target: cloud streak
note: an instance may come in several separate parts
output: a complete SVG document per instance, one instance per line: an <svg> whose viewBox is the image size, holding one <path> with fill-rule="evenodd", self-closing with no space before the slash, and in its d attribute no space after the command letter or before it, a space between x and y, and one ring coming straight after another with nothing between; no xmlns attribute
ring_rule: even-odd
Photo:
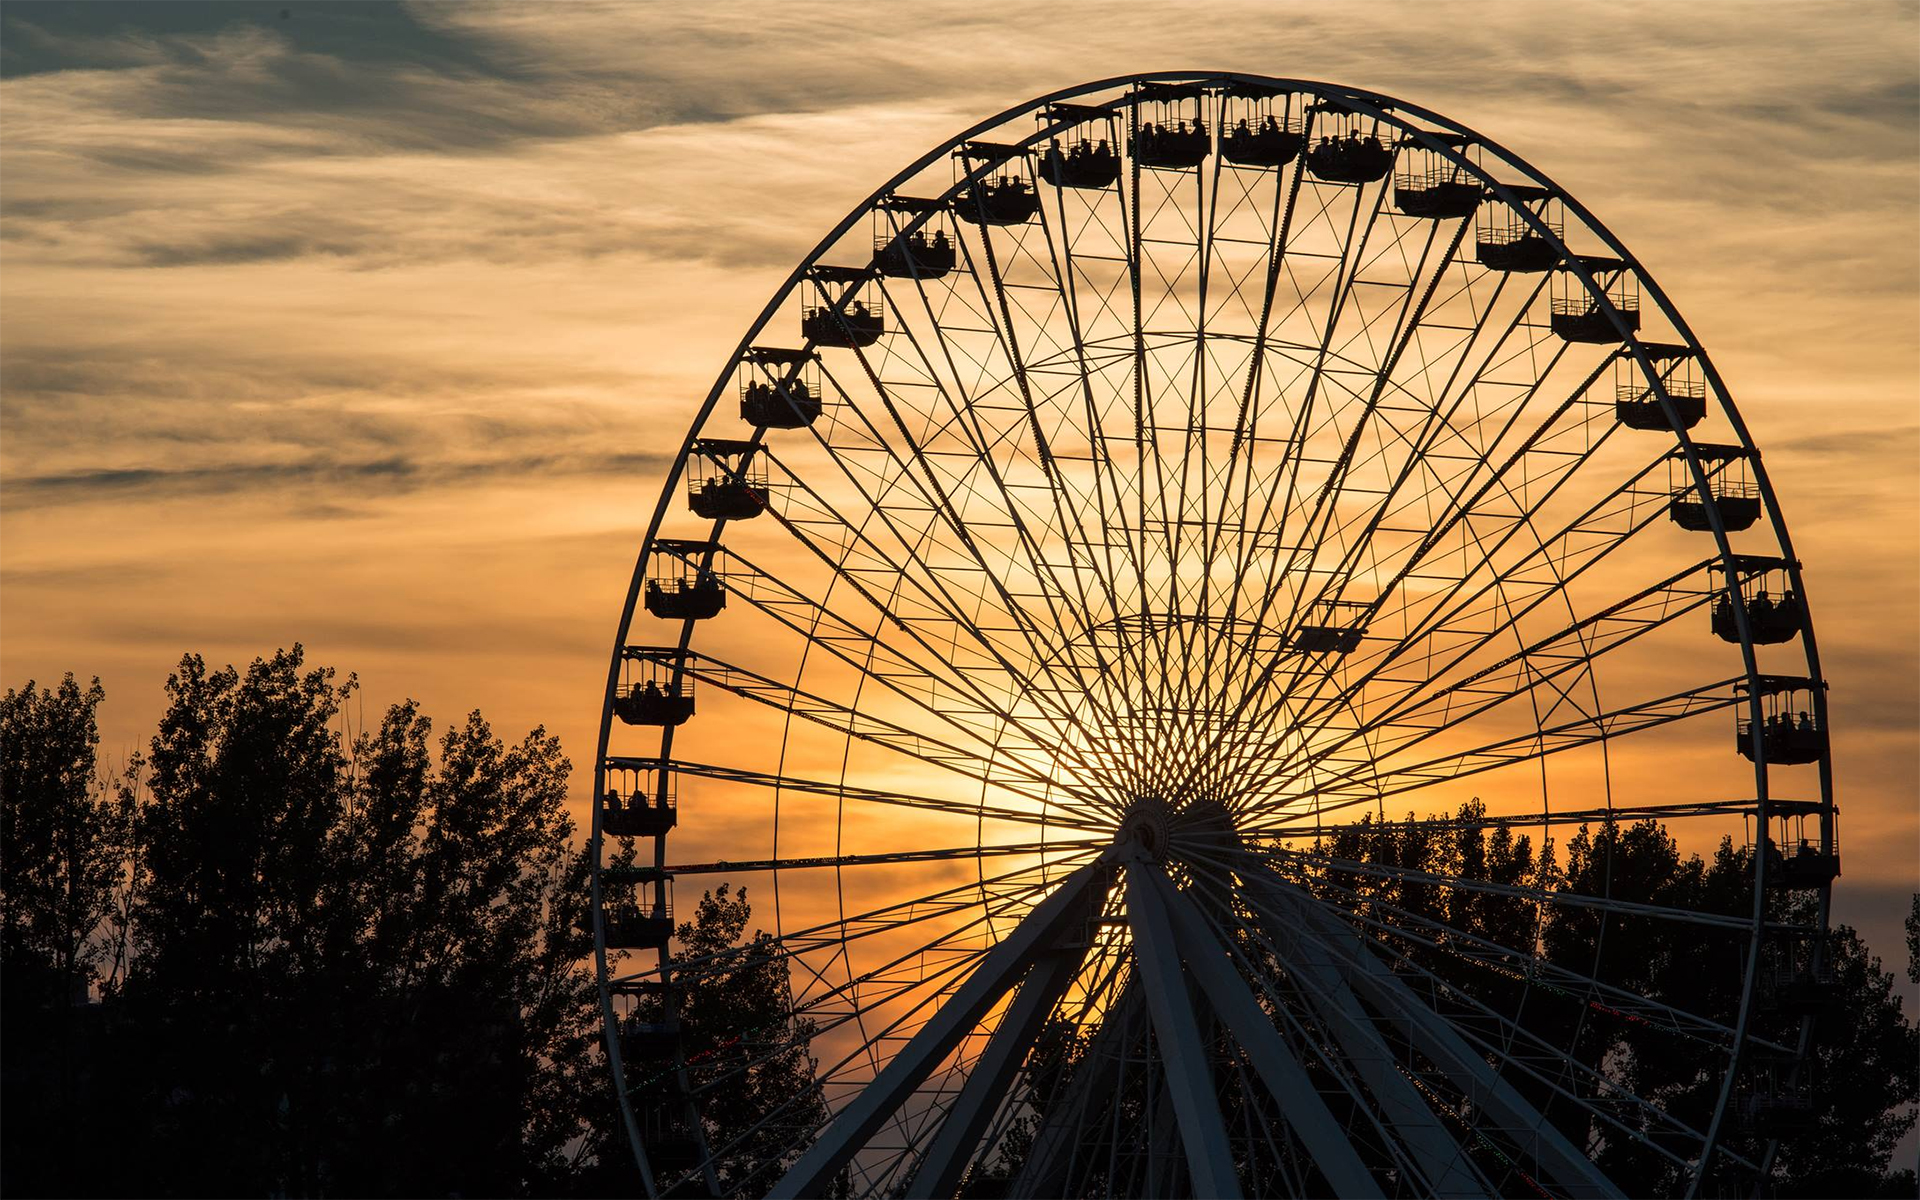
<svg viewBox="0 0 1920 1200"><path fill-rule="evenodd" d="M1663 282L1729 379L1782 494L1813 590L1838 711L1852 721L1849 807L1910 831L1912 796L1887 780L1911 765L1915 665L1910 645L1916 597L1920 248L1913 165L1920 83L1911 52L1920 19L1913 5L1667 4L1023 4L986 0L876 8L839 3L294 5L285 22L233 4L0 7L0 560L7 582L7 673L103 672L117 689L109 746L149 727L159 678L184 648L243 658L292 639L456 713L483 703L503 726L547 721L586 748L611 624L665 465L733 343L787 271L860 198L922 152L992 112L1087 78L1201 66L1371 86L1465 121L1534 162L1588 204ZM1890 838L1849 848L1849 878L1907 872Z"/></svg>
<svg viewBox="0 0 1920 1200"><path fill-rule="evenodd" d="M427 488L468 487L503 480L533 477L626 475L637 472L660 473L673 462L670 454L637 452L591 455L524 455L481 461L420 462L400 457L357 461L331 459L282 463L234 463L197 467L130 467L8 477L0 486L0 496L9 507L147 497L212 497L296 487L343 488L356 499L376 498Z"/></svg>

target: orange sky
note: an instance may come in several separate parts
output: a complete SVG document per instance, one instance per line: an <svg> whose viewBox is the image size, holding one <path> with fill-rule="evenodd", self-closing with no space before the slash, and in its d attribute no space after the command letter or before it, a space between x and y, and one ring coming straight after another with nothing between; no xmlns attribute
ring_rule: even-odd
<svg viewBox="0 0 1920 1200"><path fill-rule="evenodd" d="M186 650L237 662L299 640L313 659L360 673L369 710L412 694L443 724L478 706L509 736L543 721L586 773L612 627L665 464L734 342L787 271L844 212L907 161L980 117L1068 83L1132 71L1203 67L1350 82L1399 96L1477 127L1554 176L1630 245L1711 350L1765 456L1806 570L1832 696L1845 869L1835 904L1891 960L1916 869L1917 577L1920 560L1920 222L1915 4L1059 5L853 6L376 6L243 4L5 8L0 67L0 683L98 673L109 690L102 748L121 758L151 733L167 668Z"/></svg>

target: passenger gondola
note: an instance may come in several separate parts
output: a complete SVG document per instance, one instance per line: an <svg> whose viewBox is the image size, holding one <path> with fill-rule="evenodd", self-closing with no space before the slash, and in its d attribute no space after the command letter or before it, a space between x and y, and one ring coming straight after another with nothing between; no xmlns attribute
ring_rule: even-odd
<svg viewBox="0 0 1920 1200"><path fill-rule="evenodd" d="M1330 183L1361 184L1375 182L1385 177L1392 168L1393 152L1375 135L1349 132L1339 137L1322 136L1306 153L1307 171L1316 178Z"/></svg>
<svg viewBox="0 0 1920 1200"><path fill-rule="evenodd" d="M1039 213L1039 199L1030 182L1019 176L1009 174L994 178L978 180L966 188L956 202L955 215L962 220L982 226L1009 226L1030 222Z"/></svg>

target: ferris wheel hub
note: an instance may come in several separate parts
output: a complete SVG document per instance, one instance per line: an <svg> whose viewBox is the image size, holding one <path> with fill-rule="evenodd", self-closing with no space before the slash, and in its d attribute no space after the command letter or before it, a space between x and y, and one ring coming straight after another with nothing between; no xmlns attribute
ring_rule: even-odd
<svg viewBox="0 0 1920 1200"><path fill-rule="evenodd" d="M1123 816L1115 840L1117 845L1134 847L1151 858L1157 859L1164 853L1169 841L1170 824L1168 807L1162 799L1156 796L1143 796L1136 799Z"/></svg>

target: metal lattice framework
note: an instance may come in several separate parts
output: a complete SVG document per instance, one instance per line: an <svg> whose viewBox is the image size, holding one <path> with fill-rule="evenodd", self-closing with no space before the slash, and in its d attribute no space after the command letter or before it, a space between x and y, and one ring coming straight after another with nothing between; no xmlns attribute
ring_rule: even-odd
<svg viewBox="0 0 1920 1200"><path fill-rule="evenodd" d="M1174 73L1088 83L1011 109L923 156L852 212L791 275L741 341L689 431L648 527L609 672L596 779L594 923L611 1069L648 1194L1617 1195L1604 1156L1630 1147L1688 1194L1754 1180L1806 1106L1804 1067L1836 852L1824 690L1798 565L1758 453L1709 358L1646 270L1576 200L1522 160L1453 120L1363 89L1245 75ZM1729 837L1752 881L1739 911L1667 904L1612 883L1581 889L1512 854L1518 836L1563 842L1576 826L1651 819L1703 854ZM690 1053L681 979L762 965L777 971L792 1014ZM778 929L760 942L693 955L675 946L670 883L688 875L754 885ZM1611 956L1683 929L1722 1001L1696 1012ZM1705 1065L1686 1085L1636 1091L1643 1069L1587 1050L1613 1021ZM1504 847L1510 871L1406 865L1369 838ZM758 1070L799 1061L806 1084L740 1112ZM1591 959L1550 951L1551 929L1590 929ZM668 837L713 861L672 863Z"/></svg>

